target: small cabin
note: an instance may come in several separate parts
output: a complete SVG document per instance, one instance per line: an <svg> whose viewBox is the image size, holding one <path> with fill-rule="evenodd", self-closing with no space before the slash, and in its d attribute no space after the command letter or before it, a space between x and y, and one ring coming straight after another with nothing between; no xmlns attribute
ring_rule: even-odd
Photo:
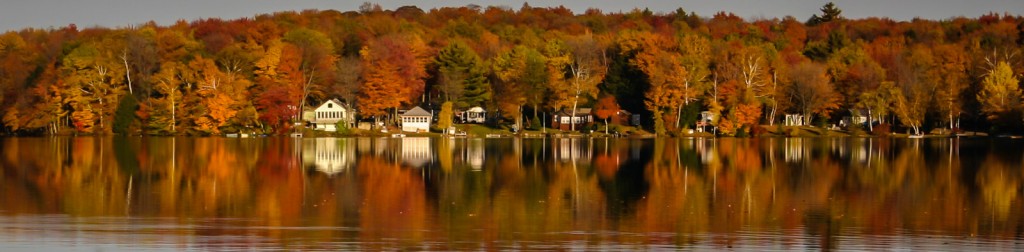
<svg viewBox="0 0 1024 252"><path fill-rule="evenodd" d="M843 118L840 122L840 127L853 126L861 126L866 125L869 121L868 114L869 116L869 111L864 109L854 109L850 111L851 115Z"/></svg>
<svg viewBox="0 0 1024 252"><path fill-rule="evenodd" d="M486 119L486 111L481 107L473 107L461 113L460 114L461 123L471 123L480 124L485 123Z"/></svg>
<svg viewBox="0 0 1024 252"><path fill-rule="evenodd" d="M570 110L563 110L554 114L552 122L554 127L563 130L573 130L571 129L579 130L593 122L593 116L591 115L592 109L590 108L577 108L574 115Z"/></svg>
<svg viewBox="0 0 1024 252"><path fill-rule="evenodd" d="M409 132L429 132L429 127L433 116L431 112L429 112L418 106L407 111L401 115L401 121L402 131Z"/></svg>
<svg viewBox="0 0 1024 252"><path fill-rule="evenodd" d="M321 130L331 132L337 131L336 125L340 122L344 122L348 124L347 127L351 128L354 121L354 111L346 106L337 99L333 99L325 102L315 109L312 122L315 130Z"/></svg>
<svg viewBox="0 0 1024 252"><path fill-rule="evenodd" d="M698 119L696 122L695 128L696 128L698 132L702 132L706 131L706 128L709 127L713 126L712 124L714 121L714 115L715 114L710 111L703 111L698 115Z"/></svg>

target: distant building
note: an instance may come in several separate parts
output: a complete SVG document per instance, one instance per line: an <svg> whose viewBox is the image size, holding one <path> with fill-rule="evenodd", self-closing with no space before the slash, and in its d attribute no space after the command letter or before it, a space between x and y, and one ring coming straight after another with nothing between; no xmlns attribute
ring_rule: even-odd
<svg viewBox="0 0 1024 252"><path fill-rule="evenodd" d="M799 114L787 114L785 115L784 124L786 126L801 126L805 125L804 122L804 116Z"/></svg>
<svg viewBox="0 0 1024 252"><path fill-rule="evenodd" d="M409 132L428 132L429 128L432 118L432 113L429 112L418 106L403 113L401 117L401 121L402 131Z"/></svg>
<svg viewBox="0 0 1024 252"><path fill-rule="evenodd" d="M575 130L579 130L593 122L593 116L591 115L592 109L590 108L577 108L574 116L571 110L563 110L553 115L553 126L562 130L571 130L575 124Z"/></svg>
<svg viewBox="0 0 1024 252"><path fill-rule="evenodd" d="M844 127L850 125L862 126L866 125L869 121L868 114L869 116L869 111L864 109L853 109L849 111L851 112L851 116L847 116L843 118L840 122L840 126Z"/></svg>
<svg viewBox="0 0 1024 252"><path fill-rule="evenodd" d="M345 122L350 129L353 125L355 116L354 110L346 107L345 105L336 99L332 99L325 102L314 110L314 114L312 122L315 130L322 130L330 132L336 131L336 124L340 121Z"/></svg>
<svg viewBox="0 0 1024 252"><path fill-rule="evenodd" d="M461 113L460 114L460 118L462 123L475 123L480 124L485 123L486 117L486 111L481 107L473 107Z"/></svg>
<svg viewBox="0 0 1024 252"><path fill-rule="evenodd" d="M696 122L695 128L696 128L698 132L705 132L707 127L713 127L712 122L715 120L714 115L715 114L710 111L703 111L698 115L698 119Z"/></svg>

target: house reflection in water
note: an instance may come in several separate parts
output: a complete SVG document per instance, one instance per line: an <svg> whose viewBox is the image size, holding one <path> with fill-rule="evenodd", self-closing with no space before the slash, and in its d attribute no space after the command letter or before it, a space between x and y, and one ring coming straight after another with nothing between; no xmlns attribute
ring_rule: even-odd
<svg viewBox="0 0 1024 252"><path fill-rule="evenodd" d="M302 160L305 167L313 166L316 170L324 173L330 176L343 172L355 165L356 157L356 140L348 138L304 138L302 146Z"/></svg>
<svg viewBox="0 0 1024 252"><path fill-rule="evenodd" d="M402 139L401 155L403 162L410 166L418 168L426 166L428 164L432 163L433 159L431 144L431 139L427 137L408 137Z"/></svg>
<svg viewBox="0 0 1024 252"><path fill-rule="evenodd" d="M806 148L804 138L786 138L784 141L784 152L785 160L788 162L796 163L804 160L805 156L805 152L809 150Z"/></svg>
<svg viewBox="0 0 1024 252"><path fill-rule="evenodd" d="M467 160L469 164L474 171L481 171L484 164L485 154L484 139L480 138L474 138L467 141L467 150L465 153L464 160Z"/></svg>
<svg viewBox="0 0 1024 252"><path fill-rule="evenodd" d="M555 154L557 159L563 162L578 161L587 161L592 159L590 147L590 144L583 143L583 139L577 138L561 138L554 142L558 145Z"/></svg>

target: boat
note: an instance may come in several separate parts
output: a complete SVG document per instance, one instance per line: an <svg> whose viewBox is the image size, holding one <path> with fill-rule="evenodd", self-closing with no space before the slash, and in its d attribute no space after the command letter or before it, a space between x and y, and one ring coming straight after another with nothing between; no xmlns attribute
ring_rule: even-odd
<svg viewBox="0 0 1024 252"><path fill-rule="evenodd" d="M403 138L407 135L400 133L395 133L397 134L392 134L391 137L394 138Z"/></svg>

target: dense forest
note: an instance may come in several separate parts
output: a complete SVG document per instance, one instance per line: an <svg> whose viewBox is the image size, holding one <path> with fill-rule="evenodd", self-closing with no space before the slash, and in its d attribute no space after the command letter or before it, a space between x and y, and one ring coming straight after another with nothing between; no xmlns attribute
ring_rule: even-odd
<svg viewBox="0 0 1024 252"><path fill-rule="evenodd" d="M477 105L493 111L493 124L538 128L547 114L576 107L595 107L599 119L620 108L643 116L645 129L665 135L692 126L700 111L711 111L721 135L745 135L756 132L760 125L778 125L784 114L801 114L814 125L831 125L852 114L872 118L865 131L894 128L922 133L935 129L1018 132L1024 127L1024 107L1020 85L1024 39L1024 17L994 14L974 18L958 17L942 20L896 21L884 18L848 19L831 2L806 21L791 17L747 20L724 11L707 18L680 9L666 14L637 9L626 13L604 13L596 8L577 14L566 8L537 8L524 4L521 8L469 6L423 10L412 5L388 11L367 2L358 11L314 10L268 14L234 20L206 19L163 26L151 23L117 29L98 27L81 29L72 24L61 28L19 30L0 35L0 107L4 135L144 133L204 135L243 131L270 133L289 132L299 120L301 112L333 98L355 107L361 120L393 123L396 110L413 107L466 109Z"/></svg>

